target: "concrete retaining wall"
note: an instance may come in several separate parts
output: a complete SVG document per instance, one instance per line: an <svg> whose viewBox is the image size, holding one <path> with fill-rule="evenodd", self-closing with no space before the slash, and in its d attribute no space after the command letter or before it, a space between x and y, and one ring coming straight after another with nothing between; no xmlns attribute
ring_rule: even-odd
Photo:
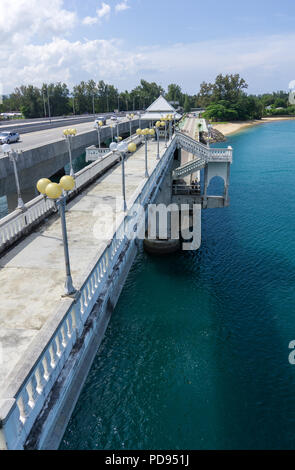
<svg viewBox="0 0 295 470"><path fill-rule="evenodd" d="M39 147L24 151L17 164L19 175L21 189L25 190L34 187L39 178L46 177L50 177L62 168L69 162L69 158L66 141L63 139L48 143ZM14 177L12 164L7 156L0 157L0 196L4 196L16 191L15 181ZM79 134L72 139L72 155L73 159L78 157L85 152L86 147L97 143L97 131L93 130ZM111 131L110 127L103 127L101 130L101 142L111 138ZM119 124L119 131L121 135L129 133L129 122L123 122ZM132 132L139 127L139 120L132 120ZM116 133L114 127L114 136Z"/></svg>

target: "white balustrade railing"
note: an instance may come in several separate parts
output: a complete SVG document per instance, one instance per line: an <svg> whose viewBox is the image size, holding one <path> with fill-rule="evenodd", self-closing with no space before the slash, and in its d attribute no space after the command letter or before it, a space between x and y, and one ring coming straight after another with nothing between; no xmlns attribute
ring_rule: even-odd
<svg viewBox="0 0 295 470"><path fill-rule="evenodd" d="M47 398L74 346L77 339L81 336L85 324L100 295L105 303L108 297L103 295L108 286L108 282L114 282L118 270L114 269L117 263L123 263L122 254L127 257L134 241L134 224L141 222L135 218L131 228L126 221L129 215L134 216L133 206L139 204L145 207L159 186L176 147L176 140L174 136L169 146L147 180L143 181L129 205L129 214L122 216L115 230L113 238L106 242L107 246L94 262L85 275L85 280L82 284L75 300L66 300L62 309L54 319L59 318L58 324L40 331L38 339L38 347L33 347L34 361L30 350L23 359L27 365L27 369L23 364L13 372L17 375L0 398L0 449L22 449L38 415L43 407ZM129 233L125 233L128 226Z"/></svg>
<svg viewBox="0 0 295 470"><path fill-rule="evenodd" d="M178 146L191 153L199 157L202 157L206 159L206 161L211 162L225 161L232 162L232 153L233 155L232 147L224 148L216 149L218 148L210 148L203 144L197 141L191 137L179 132L176 133L177 138L177 142Z"/></svg>
<svg viewBox="0 0 295 470"><path fill-rule="evenodd" d="M43 196L38 196L25 204L24 210L17 209L0 220L0 253L6 249L21 237L32 229L33 226L40 222L56 210L54 202ZM118 159L118 155L109 151L98 161L96 161L77 172L75 176L76 182L75 190L69 193L78 192L87 184L95 179L101 173L114 164ZM132 141L137 144L142 141L142 136L135 135L126 139L126 142Z"/></svg>

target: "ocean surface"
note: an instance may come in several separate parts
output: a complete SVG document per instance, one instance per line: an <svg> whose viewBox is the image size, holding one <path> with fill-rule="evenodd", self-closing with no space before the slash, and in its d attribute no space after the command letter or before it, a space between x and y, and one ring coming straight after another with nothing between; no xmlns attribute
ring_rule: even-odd
<svg viewBox="0 0 295 470"><path fill-rule="evenodd" d="M289 342L295 338L295 238L294 234L295 196L295 120L255 126L229 138L226 144L234 147L234 162L231 169L230 208L202 211L202 246L198 252L182 252L162 259L140 252L131 270L111 320L101 347L98 352L61 444L61 449L295 449L295 366L289 363Z"/></svg>

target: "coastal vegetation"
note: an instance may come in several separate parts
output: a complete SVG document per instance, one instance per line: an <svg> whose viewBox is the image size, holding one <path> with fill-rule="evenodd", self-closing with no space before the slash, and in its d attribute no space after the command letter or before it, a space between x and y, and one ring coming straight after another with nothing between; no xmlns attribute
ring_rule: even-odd
<svg viewBox="0 0 295 470"><path fill-rule="evenodd" d="M204 109L203 117L215 121L245 121L255 119L260 119L265 116L286 116L295 114L295 106L290 106L288 100L288 94L283 91L255 95L246 93L248 86L245 80L238 74L219 74L213 83L202 82L199 91L193 95L184 93L179 85L174 83L169 84L166 92L160 84L141 80L139 85L130 91L119 91L113 84L108 84L101 80L97 83L93 80L83 81L73 87L72 93L66 83L60 83L43 84L40 88L33 85L23 85L17 88L8 96L4 96L3 102L0 106L0 112L21 111L25 118L36 118L46 116L56 116L74 114L97 113L110 112L117 109L121 111L130 111L136 109L145 109L161 94L177 108L181 107L185 113L194 108Z"/></svg>

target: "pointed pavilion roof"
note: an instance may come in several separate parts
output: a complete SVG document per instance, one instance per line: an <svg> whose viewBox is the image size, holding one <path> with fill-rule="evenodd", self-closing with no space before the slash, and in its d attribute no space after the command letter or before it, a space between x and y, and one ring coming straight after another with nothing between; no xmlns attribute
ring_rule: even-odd
<svg viewBox="0 0 295 470"><path fill-rule="evenodd" d="M181 115L177 113L174 107L161 95L146 109L146 110L144 114L140 117L143 119L150 120L159 120L164 116L162 115L171 114L176 118L174 119L180 119Z"/></svg>
<svg viewBox="0 0 295 470"><path fill-rule="evenodd" d="M165 112L167 113L176 112L175 108L171 105L168 102L161 94L146 110L146 112Z"/></svg>

